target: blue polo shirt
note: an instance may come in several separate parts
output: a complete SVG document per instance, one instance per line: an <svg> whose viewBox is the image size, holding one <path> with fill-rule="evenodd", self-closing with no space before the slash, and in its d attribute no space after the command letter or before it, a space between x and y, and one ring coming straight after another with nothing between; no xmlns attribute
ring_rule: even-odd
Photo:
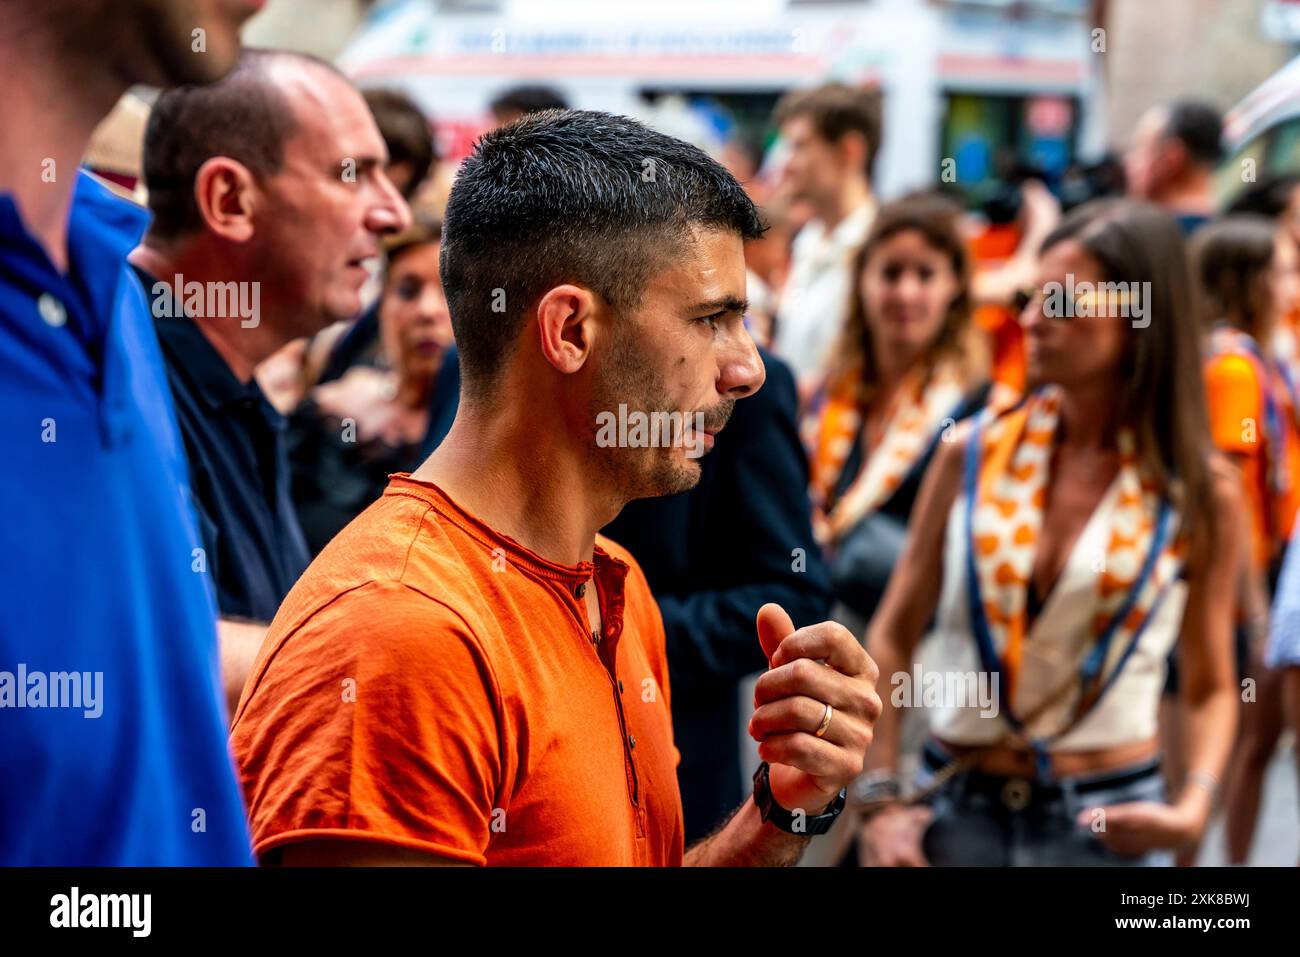
<svg viewBox="0 0 1300 957"><path fill-rule="evenodd" d="M227 743L227 720L220 690L215 627L216 611L210 583L193 559L200 544L189 502L188 478L147 298L124 260L143 232L147 216L79 173L69 225L70 274L62 275L25 229L12 196L0 195L0 593L0 865L239 865L251 862L244 810Z"/></svg>

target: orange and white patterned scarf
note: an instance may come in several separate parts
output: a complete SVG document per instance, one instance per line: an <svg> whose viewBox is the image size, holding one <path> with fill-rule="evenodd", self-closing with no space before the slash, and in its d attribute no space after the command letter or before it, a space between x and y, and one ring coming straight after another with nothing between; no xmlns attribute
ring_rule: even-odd
<svg viewBox="0 0 1300 957"><path fill-rule="evenodd" d="M1123 666L1158 604L1180 573L1185 549L1172 508L1140 470L1133 432L1123 429L1118 437L1122 466L1098 509L1106 509L1105 551L1080 562L1072 555L1042 610L1047 613L1062 606L1051 600L1057 590L1093 592L1092 600L1074 604L1070 620L1038 620L1031 628L1027 620L1028 591L1040 536L1060 406L1060 391L1050 387L1030 395L1020 406L998 418L982 415L967 452L966 477L967 580L972 624L985 668L1000 673L1004 714L1015 728L1017 714L1035 713L1026 732L1042 739L1047 729L1059 735L1088 711ZM1051 706L1042 707L1071 671L1078 671L1078 686Z"/></svg>
<svg viewBox="0 0 1300 957"><path fill-rule="evenodd" d="M825 527L831 541L838 539L867 515L886 502L925 453L939 431L954 424L949 418L961 403L966 390L954 364L940 362L932 370L914 368L902 381L887 411L879 440L865 449L864 464L850 486L836 502L830 501L854 443L866 424L856 394L856 377L848 377L842 386L823 395L805 422L805 439L811 451L811 487L815 508L824 513L830 502Z"/></svg>

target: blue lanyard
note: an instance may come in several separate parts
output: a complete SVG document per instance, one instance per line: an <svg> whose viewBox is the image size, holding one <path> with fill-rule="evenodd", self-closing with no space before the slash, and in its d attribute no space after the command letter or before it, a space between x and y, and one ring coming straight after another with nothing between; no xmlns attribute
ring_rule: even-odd
<svg viewBox="0 0 1300 957"><path fill-rule="evenodd" d="M1300 393L1297 392L1297 385L1287 363L1279 360L1276 364L1289 398L1293 410L1300 410Z"/></svg>

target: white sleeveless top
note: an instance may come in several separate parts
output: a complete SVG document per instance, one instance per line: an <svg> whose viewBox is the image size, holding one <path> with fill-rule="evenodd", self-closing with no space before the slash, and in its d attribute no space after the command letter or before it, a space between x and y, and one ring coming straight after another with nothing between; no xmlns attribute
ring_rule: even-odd
<svg viewBox="0 0 1300 957"><path fill-rule="evenodd" d="M1050 744L1053 752L1095 750L1149 740L1157 734L1157 712L1166 677L1166 658L1179 637L1188 586L1181 578L1173 583L1138 639L1138 644L1120 673L1089 713L1070 731ZM1037 649L1040 661L1058 657L1064 668L1077 669L1084 648L1092 643L1090 616L1095 604L1097 572L1093 569L1094 556L1105 554L1109 522L1104 520L1118 499L1119 483L1113 483L1086 524L1060 576L1025 638L1026 653ZM942 589L925 656L931 667L947 673L979 674L983 667L970 621L967 569L966 501L960 493L949 515L945 538ZM986 745L998 743L1011 729L1005 718L982 716L982 707L969 696L950 696L929 709L931 733L944 740L959 745ZM1067 672L1058 667L1040 690L1044 696L1063 681ZM1022 666L1022 682L1029 676Z"/></svg>

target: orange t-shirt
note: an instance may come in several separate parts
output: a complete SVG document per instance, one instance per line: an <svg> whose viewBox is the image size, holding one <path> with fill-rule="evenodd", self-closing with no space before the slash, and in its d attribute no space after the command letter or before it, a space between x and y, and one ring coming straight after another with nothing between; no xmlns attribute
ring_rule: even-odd
<svg viewBox="0 0 1300 957"><path fill-rule="evenodd" d="M991 381L1004 385L1018 396L1025 391L1027 379L1027 361L1025 343L1025 334L1018 317L1011 309L998 305L984 305L976 308L973 319L976 328L983 330L989 341L992 355Z"/></svg>
<svg viewBox="0 0 1300 957"><path fill-rule="evenodd" d="M1205 377L1211 434L1215 446L1235 458L1242 470L1242 484L1251 515L1253 563L1257 570L1266 572L1273 557L1286 543L1300 503L1296 487L1300 480L1300 438L1287 404L1282 405L1287 464L1291 488L1279 498L1273 493L1268 480L1268 454L1276 454L1275 450L1266 450L1264 384L1260 382L1254 363L1242 355L1225 353L1210 358L1206 364Z"/></svg>
<svg viewBox="0 0 1300 957"><path fill-rule="evenodd" d="M683 857L683 833L662 619L642 572L626 550L598 536L593 562L568 567L548 561L472 517L431 484L397 474L381 497L327 546L287 596L271 627L238 708L232 734L258 856L287 843L324 838L364 840L416 849L464 862L495 865L678 865ZM595 578L604 634L594 643L582 594Z"/></svg>
<svg viewBox="0 0 1300 957"><path fill-rule="evenodd" d="M1020 325L1019 316L1005 305L987 304L976 307L973 314L975 328L982 330L988 338L992 357L991 379L1018 395L1025 391L1027 368L1024 332ZM971 259L978 270L990 270L1000 268L1015 253L1023 238L1020 228L1013 224L990 224L968 243Z"/></svg>

